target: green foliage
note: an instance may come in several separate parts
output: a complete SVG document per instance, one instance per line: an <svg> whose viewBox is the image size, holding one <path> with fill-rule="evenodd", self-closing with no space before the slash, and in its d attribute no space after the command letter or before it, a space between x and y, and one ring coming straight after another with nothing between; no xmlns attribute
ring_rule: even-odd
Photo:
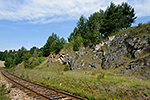
<svg viewBox="0 0 150 100"><path fill-rule="evenodd" d="M42 53L43 48L40 48L40 49L34 46L30 49L29 53L30 51L30 56L33 57L37 58L38 57L42 57L43 55L43 51Z"/></svg>
<svg viewBox="0 0 150 100"><path fill-rule="evenodd" d="M53 32L51 36L50 35L46 43L43 48L43 56L47 57L47 55L48 57L50 53L54 51L57 53L63 48L63 46L66 42L66 40L62 37L63 38L58 38L60 37L55 34Z"/></svg>
<svg viewBox="0 0 150 100"><path fill-rule="evenodd" d="M8 52L9 51L5 50L1 58L2 62L3 61L5 60L8 53Z"/></svg>
<svg viewBox="0 0 150 100"><path fill-rule="evenodd" d="M148 93L144 91L144 95L147 97L150 95Z"/></svg>
<svg viewBox="0 0 150 100"><path fill-rule="evenodd" d="M38 52L38 57L42 57L43 56L43 52L41 51Z"/></svg>
<svg viewBox="0 0 150 100"><path fill-rule="evenodd" d="M49 56L50 53L52 48L50 48L51 44L55 41L57 37L56 34L52 33L52 36L49 36L49 37L46 43L43 48L43 56L46 56L44 57Z"/></svg>
<svg viewBox="0 0 150 100"><path fill-rule="evenodd" d="M100 71L98 76L97 77L98 82L99 81L104 78L105 74L106 73L104 73L101 71Z"/></svg>
<svg viewBox="0 0 150 100"><path fill-rule="evenodd" d="M29 53L27 54L23 54L22 59L23 57L24 63L24 67L26 68L30 67L29 66L28 62L29 63L28 61L30 57Z"/></svg>
<svg viewBox="0 0 150 100"><path fill-rule="evenodd" d="M4 64L7 68L11 67L12 62L12 58L10 58L7 56Z"/></svg>
<svg viewBox="0 0 150 100"><path fill-rule="evenodd" d="M128 4L123 2L122 5L117 5L117 6L113 3L111 2L110 6L107 8L104 14L105 18L104 16L103 23L101 24L101 28L102 27L100 31L101 31L104 36L106 37L111 34L111 33L116 32L122 29L130 27L133 22L134 22L137 17L135 17L135 15L134 8L133 8L129 5Z"/></svg>
<svg viewBox="0 0 150 100"><path fill-rule="evenodd" d="M24 57L25 58L24 63L24 68L28 68L32 69L39 65L44 61L45 61L45 57L37 57L39 58L33 57L29 57L29 55L27 54L25 54Z"/></svg>
<svg viewBox="0 0 150 100"><path fill-rule="evenodd" d="M102 37L106 37L111 34L118 31L122 30L122 29L130 27L133 22L134 22L137 17L135 17L135 13L134 8L127 4L129 3L124 3L124 1L121 5L117 5L117 6L113 3L111 1L110 7L109 5L105 11L101 10L90 15L90 17L88 19L83 16L85 15L82 15L77 23L77 27L75 27L73 31L70 35L68 39L69 42L74 41L74 46L73 46L75 51L77 51L80 44L75 42L77 42L77 40L76 40L78 36L81 36L83 40L83 44L86 46L91 46L96 43L98 43L104 38Z"/></svg>
<svg viewBox="0 0 150 100"><path fill-rule="evenodd" d="M129 39L130 38L132 37L134 33L132 29L131 29L128 35Z"/></svg>
<svg viewBox="0 0 150 100"><path fill-rule="evenodd" d="M37 58L38 56L37 50L34 50L33 57Z"/></svg>
<svg viewBox="0 0 150 100"><path fill-rule="evenodd" d="M9 100L9 99L5 97L6 92L7 94L5 87L5 85L3 83L2 86L0 88L0 100Z"/></svg>
<svg viewBox="0 0 150 100"><path fill-rule="evenodd" d="M66 41L63 37L59 39L59 36L58 39L53 42L50 47L51 48L51 52L55 51L55 53L59 53L59 52L63 47L63 46L66 42Z"/></svg>
<svg viewBox="0 0 150 100"><path fill-rule="evenodd" d="M30 49L30 53L31 55L35 53L33 52L39 48L36 48L35 46Z"/></svg>
<svg viewBox="0 0 150 100"><path fill-rule="evenodd" d="M78 36L76 40L75 38L73 45L73 49L74 51L78 51L81 44L83 40L81 36Z"/></svg>
<svg viewBox="0 0 150 100"><path fill-rule="evenodd" d="M1 61L4 53L4 52L0 52L0 59Z"/></svg>
<svg viewBox="0 0 150 100"><path fill-rule="evenodd" d="M2 58L5 60L5 63L4 63L7 69L8 68L13 67L18 64L22 62L23 60L22 55L23 57L24 52L26 55L27 51L23 46L22 48L17 51L13 50L15 51L10 50L8 53L7 49L4 53Z"/></svg>

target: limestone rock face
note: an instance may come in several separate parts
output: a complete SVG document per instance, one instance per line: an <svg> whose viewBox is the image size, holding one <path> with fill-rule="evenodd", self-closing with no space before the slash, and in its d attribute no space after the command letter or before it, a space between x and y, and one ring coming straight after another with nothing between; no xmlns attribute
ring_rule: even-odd
<svg viewBox="0 0 150 100"><path fill-rule="evenodd" d="M48 66L52 63L57 61L61 63L62 64L67 64L70 66L71 70L80 69L95 69L101 66L103 68L101 69L118 68L127 63L127 59L125 58L134 59L135 59L141 56L142 55L150 52L150 37L145 35L143 37L139 36L136 36L128 37L127 33L121 33L110 37L108 37L100 43L94 45L90 48L91 47L83 47L78 50L80 51L73 52L75 51L68 52L66 51L62 51L58 54L51 54L49 57ZM135 62L131 62L126 68L126 71L133 70L136 68L140 68L145 65L150 66L149 62L144 60L146 62L142 63L143 60L138 60L139 63ZM147 76L148 76L148 74L144 74Z"/></svg>

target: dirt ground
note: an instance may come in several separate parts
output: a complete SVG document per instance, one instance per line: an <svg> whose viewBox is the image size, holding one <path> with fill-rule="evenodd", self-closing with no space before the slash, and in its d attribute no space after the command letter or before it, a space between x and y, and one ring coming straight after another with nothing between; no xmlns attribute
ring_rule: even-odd
<svg viewBox="0 0 150 100"><path fill-rule="evenodd" d="M4 61L0 61L0 67L5 67L4 63L6 62Z"/></svg>

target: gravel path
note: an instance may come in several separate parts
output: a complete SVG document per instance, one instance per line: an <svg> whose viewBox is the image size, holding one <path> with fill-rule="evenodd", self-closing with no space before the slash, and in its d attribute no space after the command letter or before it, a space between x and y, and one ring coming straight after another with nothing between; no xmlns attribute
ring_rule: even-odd
<svg viewBox="0 0 150 100"><path fill-rule="evenodd" d="M0 67L5 67L4 63L6 62L4 61L0 61Z"/></svg>

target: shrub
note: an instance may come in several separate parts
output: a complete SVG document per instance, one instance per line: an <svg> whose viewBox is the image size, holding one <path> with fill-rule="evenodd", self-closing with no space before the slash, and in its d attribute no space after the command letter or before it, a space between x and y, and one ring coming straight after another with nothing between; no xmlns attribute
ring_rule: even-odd
<svg viewBox="0 0 150 100"><path fill-rule="evenodd" d="M128 36L130 39L134 33L133 30L130 30L130 34L129 32Z"/></svg>
<svg viewBox="0 0 150 100"><path fill-rule="evenodd" d="M103 79L105 75L106 74L102 72L101 71L97 77L97 80L100 81L100 79Z"/></svg>

